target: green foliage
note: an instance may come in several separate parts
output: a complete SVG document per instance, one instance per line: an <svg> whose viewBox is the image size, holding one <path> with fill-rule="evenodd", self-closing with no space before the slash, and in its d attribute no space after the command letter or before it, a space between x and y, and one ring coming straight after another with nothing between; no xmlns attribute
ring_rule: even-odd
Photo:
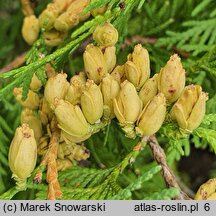
<svg viewBox="0 0 216 216"><path fill-rule="evenodd" d="M112 167L116 165L121 162L124 158L124 155L128 154L133 149L134 145L138 143L139 139L132 140L128 138L126 138L120 127L114 121L102 131L94 135L89 139L86 141L86 145L89 150L90 150L91 154L91 159L96 162L97 166L102 167ZM113 136L116 132L119 136Z"/></svg>
<svg viewBox="0 0 216 216"><path fill-rule="evenodd" d="M171 49L174 45L178 48L182 49L189 52L193 50L192 55L196 56L197 55L202 52L207 51L215 44L216 38L216 30L215 26L216 18L211 18L213 19L203 20L201 21L193 20L185 22L182 23L182 27L184 27L188 29L182 32L178 32L168 31L166 32L168 37L164 38L160 38L157 44L157 46L159 46L166 45L168 49Z"/></svg>
<svg viewBox="0 0 216 216"><path fill-rule="evenodd" d="M61 184L62 182L62 190L64 194L63 199L119 199L131 199L133 191L141 188L146 185L142 184L151 179L156 173L160 171L161 167L159 166L155 166L146 172L145 172L134 182L130 184L125 188L123 189L117 184L116 179L123 170L118 168L123 167L123 163L121 163L114 168L102 170L75 167L70 170L60 173L59 178ZM36 194L37 199L46 199L46 193L43 189ZM126 158L130 158L132 154L129 154ZM126 162L126 160L123 161Z"/></svg>
<svg viewBox="0 0 216 216"><path fill-rule="evenodd" d="M173 161L180 160L182 156L189 156L190 154L190 146L189 135L180 131L177 124L169 123L165 124L164 124L160 130L161 135L164 136L164 137L166 141L163 140L163 142L165 142L166 151L167 155L167 159L170 165L171 164L173 163Z"/></svg>
<svg viewBox="0 0 216 216"><path fill-rule="evenodd" d="M96 17L92 20L87 22L73 33L71 37L76 39L73 40L63 47L58 49L54 52L52 54L48 55L43 58L39 58L35 61L28 65L12 70L11 71L4 74L0 74L0 78L6 79L9 78L14 81L9 84L0 90L0 98L1 98L15 87L20 86L21 86L25 87L23 96L23 100L25 98L27 94L26 93L28 89L30 84L29 81L31 78L34 72L38 70L42 67L47 63L72 50L78 46L84 39L90 35L96 26L105 22L106 21L110 20L118 15L119 11L118 7L115 10L111 11L110 10L105 13L104 16L98 16ZM33 45L33 49L30 53L30 55L36 52L35 48ZM36 40L36 42L36 48L38 45Z"/></svg>
<svg viewBox="0 0 216 216"><path fill-rule="evenodd" d="M22 52L24 51L23 47L24 43L20 34L20 30L22 23L23 16L18 1L14 1L8 0L10 1L0 1L0 9L1 13L0 20L1 25L0 32L0 48L1 46L0 55L0 68L12 61L16 56L18 54L16 51L16 45L17 43Z"/></svg>
<svg viewBox="0 0 216 216"><path fill-rule="evenodd" d="M174 198L179 195L179 191L180 193L179 189L175 188L169 188L167 189L163 189L162 191L153 193L152 195L151 193L151 196L145 197L142 199L147 200L169 200Z"/></svg>
<svg viewBox="0 0 216 216"><path fill-rule="evenodd" d="M33 45L32 47L27 54L26 59L27 59L26 62L27 65L37 61L46 56L50 53L46 48L44 41L42 38L39 38ZM44 66L40 67L36 70L32 70L34 74L35 72L38 78L42 83L44 85L45 85L47 76L46 78L45 67ZM29 77L33 77L30 75L32 73L28 73L29 76ZM29 89L29 86L28 87Z"/></svg>
<svg viewBox="0 0 216 216"><path fill-rule="evenodd" d="M202 11L206 9L206 7L213 1L211 0L205 0L203 1L194 8L191 14L192 17L194 17L201 13Z"/></svg>
<svg viewBox="0 0 216 216"><path fill-rule="evenodd" d="M209 144L210 146L213 150L216 155L216 135L215 130L201 127L197 128L194 132L194 134L208 142L208 146Z"/></svg>
<svg viewBox="0 0 216 216"><path fill-rule="evenodd" d="M61 189L64 195L63 199L110 199L120 191L121 191L121 188L116 181L119 175L124 171L126 167L134 161L139 154L140 150L133 149L121 162L114 167L109 169L103 170L75 167L69 170L63 172L59 174L59 181L61 185ZM160 167L155 167L155 168L146 173L147 174L139 178L136 184L132 184L128 187L126 191L125 198L128 198L128 191L132 191L141 187L140 184L145 181L151 178L154 174L160 170ZM37 187L32 183L33 177L28 180L27 187L32 189L37 188L38 191L36 195L36 199L46 199L46 188L45 184L42 184ZM1 195L0 199L11 199L18 191L15 189L10 189L10 190ZM139 143L144 147L146 143ZM11 190L14 193L10 193Z"/></svg>
<svg viewBox="0 0 216 216"><path fill-rule="evenodd" d="M132 194L131 192L139 189L142 188L143 183L150 180L152 178L153 178L156 173L160 171L161 167L159 166L155 166L148 171L144 173L134 182L130 184L125 188L116 194L113 198L114 199L127 199L131 198Z"/></svg>
<svg viewBox="0 0 216 216"><path fill-rule="evenodd" d="M202 52L206 52L214 45L216 40L215 15L215 2L210 0L206 0L199 3L200 4L196 4L191 13L187 14L192 16L189 20L182 22L179 30L170 31L166 31L166 36L159 39L157 43L157 47L158 46L166 45L168 49L170 49L175 46L180 49L190 52L195 56ZM206 11L207 6L210 11L212 11L210 16L207 16Z"/></svg>
<svg viewBox="0 0 216 216"><path fill-rule="evenodd" d="M215 78L216 74L216 49L215 44L203 57L192 66L192 71L203 71L209 73L209 74L214 76Z"/></svg>
<svg viewBox="0 0 216 216"><path fill-rule="evenodd" d="M163 35L167 29L175 30L179 28L179 25L176 25L176 20L185 20L190 14L196 3L197 2L192 0L186 1L165 0L167 1L151 1L153 2L145 1L143 4L143 1L140 1L140 6L142 3L142 11L139 6L135 17L129 21L130 29L129 35L135 35L137 34L143 36L150 36L158 38ZM135 25L135 23L140 23L140 25Z"/></svg>
<svg viewBox="0 0 216 216"><path fill-rule="evenodd" d="M167 150L167 158L168 162L172 164L174 160L180 160L181 158L181 156L189 156L190 154L190 143L188 139L171 139L168 144L169 146Z"/></svg>
<svg viewBox="0 0 216 216"><path fill-rule="evenodd" d="M60 172L59 175L59 181L62 182L63 186L78 187L84 188L85 187L93 187L98 185L102 183L102 182L106 177L110 175L110 174L113 170L113 168L102 170L85 168L83 167L78 167L79 166L72 168L72 169L65 172Z"/></svg>
<svg viewBox="0 0 216 216"><path fill-rule="evenodd" d="M119 186L113 181L114 182L108 181L104 181L104 179L108 177L111 173L113 169L101 170L78 167L75 167L70 170L68 170L64 172L60 172L59 175L59 181L62 186L61 187L61 188L63 192L63 199L93 199L97 197L102 199L106 197L99 197L102 196L107 196L107 194L102 195L103 191L108 189L107 193L111 190L117 190ZM40 190L36 195L37 199L46 199L47 194L45 190Z"/></svg>
<svg viewBox="0 0 216 216"><path fill-rule="evenodd" d="M216 94L208 101L207 102L207 113L214 113L216 110Z"/></svg>
<svg viewBox="0 0 216 216"><path fill-rule="evenodd" d="M68 74L68 78L83 68L82 52L77 52L78 48L83 47L84 42L91 39L91 34L97 26L109 21L116 27L119 33L119 40L117 45L118 65L124 62L136 43L140 43L149 50L151 65L151 76L159 71L165 64L172 53L179 53L187 73L187 84L197 84L202 85L204 91L209 92L209 99L207 103L207 113L200 127L191 134L180 131L178 125L167 118L165 123L156 135L160 144L163 148L169 165L175 169L183 157L191 156L191 145L209 151L216 153L216 91L215 87L216 77L216 8L215 0L180 0L151 1L143 0L124 0L125 8L119 8L120 0L95 0L84 10L83 14L95 8L109 4L109 8L104 15L92 17L71 30L65 42L56 48L48 48L41 37L29 48L24 42L20 33L23 17L19 2L10 0L4 2L0 1L1 22L0 35L0 67L4 67L16 57L27 50L26 61L25 65L5 73L0 73L0 183L0 199L23 199L31 197L33 199L47 199L47 186L44 173L42 184L32 184L34 174L29 178L27 186L28 190L22 193L17 191L11 178L7 158L9 146L16 128L20 123L20 114L21 108L15 101L12 95L13 87L23 87L23 101L27 96L31 79L35 72L44 86L47 79L45 71L45 65L50 62L58 72L63 70ZM59 173L59 180L64 199L172 199L179 195L179 190L175 188L167 188L160 173L161 167L153 160L151 151L142 143L144 150L135 152L134 147L140 141L139 137L133 140L127 138L115 120L85 142L85 146L90 150L91 156L83 167L76 164L70 169ZM39 2L35 9L36 16L40 14L50 0ZM183 180L181 173L177 172Z"/></svg>
<svg viewBox="0 0 216 216"><path fill-rule="evenodd" d="M202 125L204 127L200 127L196 129L193 133L193 141L195 145L195 147L200 148L204 148L204 149L208 147L216 153L216 136L215 129L216 115L214 114L207 114L203 120Z"/></svg>
<svg viewBox="0 0 216 216"><path fill-rule="evenodd" d="M15 128L16 128L19 123L19 119L20 107L18 104L14 105L14 100L12 97L12 95L8 95L0 104L1 113L0 120L0 193L4 192L4 191L10 187L10 184L8 184L10 178L11 173L7 171L9 170L8 163L8 155L9 145L14 133Z"/></svg>
<svg viewBox="0 0 216 216"><path fill-rule="evenodd" d="M209 115L205 115L205 116L202 123L206 125L210 125L212 121L213 122L216 122L216 114L207 114Z"/></svg>

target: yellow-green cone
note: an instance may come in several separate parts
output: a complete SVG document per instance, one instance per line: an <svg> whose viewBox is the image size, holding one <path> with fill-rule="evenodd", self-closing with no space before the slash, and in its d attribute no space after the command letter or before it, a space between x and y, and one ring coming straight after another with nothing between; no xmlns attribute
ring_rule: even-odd
<svg viewBox="0 0 216 216"><path fill-rule="evenodd" d="M87 80L86 85L86 87L81 96L81 107L84 115L89 123L93 124L98 121L99 121L103 114L103 97L100 88L92 81L94 80Z"/></svg>
<svg viewBox="0 0 216 216"><path fill-rule="evenodd" d="M43 34L43 36L44 40L46 45L52 47L57 46L64 40L67 35L67 33L62 32L56 30L56 29L52 29L48 31L45 31Z"/></svg>
<svg viewBox="0 0 216 216"><path fill-rule="evenodd" d="M79 1L81 0L74 0L67 9L66 12L63 13L55 20L54 27L59 31L65 32L69 30L75 26L81 21L85 20L86 19L90 16L90 12L87 12L87 13L83 15L82 12L86 6L90 3L90 0L85 0Z"/></svg>
<svg viewBox="0 0 216 216"><path fill-rule="evenodd" d="M36 19L35 15L29 15L31 16L26 16L24 19L22 29L22 35L25 41L30 45L31 45L37 40L39 33L40 29L39 26L39 22L37 18Z"/></svg>
<svg viewBox="0 0 216 216"><path fill-rule="evenodd" d="M208 181L201 185L196 194L194 198L196 200L216 200L216 178L212 179L209 179Z"/></svg>
<svg viewBox="0 0 216 216"><path fill-rule="evenodd" d="M51 108L54 109L54 104L55 98L61 99L65 99L64 98L68 90L70 84L69 83L66 79L67 75L65 74L60 73L54 76L49 78L46 84L44 91L44 96L46 100L50 105Z"/></svg>
<svg viewBox="0 0 216 216"><path fill-rule="evenodd" d="M95 17L99 15L103 15L106 11L108 8L108 7L109 6L105 5L101 7L97 7L90 10L91 15ZM91 3L94 1L96 0L91 0Z"/></svg>
<svg viewBox="0 0 216 216"><path fill-rule="evenodd" d="M118 81L119 84L123 83L126 79L125 72L125 65L117 65L114 69L111 74L116 81Z"/></svg>
<svg viewBox="0 0 216 216"><path fill-rule="evenodd" d="M204 117L206 108L206 102L208 98L207 94L203 92L201 86L197 85L190 85L185 87L182 93L182 94L178 100L173 106L170 113L172 118L172 119L176 120L180 128L186 131L190 132L197 128L201 123Z"/></svg>
<svg viewBox="0 0 216 216"><path fill-rule="evenodd" d="M125 72L127 80L134 84L134 85L138 91L139 90L150 76L150 61L148 51L139 44L135 46L134 49L133 53L128 55L128 60L125 64Z"/></svg>
<svg viewBox="0 0 216 216"><path fill-rule="evenodd" d="M113 105L113 99L118 95L120 90L120 86L119 84L111 75L107 74L108 75L104 78L103 79L100 86L101 88L102 93L104 102L104 106L106 106L108 110L107 111L108 113L106 117L109 118L113 118L115 117Z"/></svg>
<svg viewBox="0 0 216 216"><path fill-rule="evenodd" d="M22 88L14 88L13 93L18 103L19 102L23 107L31 109L37 109L39 106L40 101L39 97L36 93L31 90L28 91L28 93L27 97L25 101L22 100Z"/></svg>
<svg viewBox="0 0 216 216"><path fill-rule="evenodd" d="M89 134L89 129L90 125L87 122L82 111L81 111L80 107L76 105L76 106L73 105L67 101L61 100L56 99L55 106L56 104L56 107L54 111L57 119L59 128L68 135L73 137L78 138L85 136Z"/></svg>
<svg viewBox="0 0 216 216"><path fill-rule="evenodd" d="M143 103L143 107L144 106L156 95L158 91L158 87L157 82L158 74L155 74L153 77L147 80L141 89L139 93L139 96Z"/></svg>
<svg viewBox="0 0 216 216"><path fill-rule="evenodd" d="M70 88L69 86L68 91L65 97L65 100L69 101L72 105L80 104L80 100L82 93L85 88L86 79L85 74L84 72L80 72L79 75L76 75L71 78L70 83Z"/></svg>
<svg viewBox="0 0 216 216"><path fill-rule="evenodd" d="M91 132L89 132L87 134L80 136L75 136L68 133L63 130L61 132L61 136L63 140L67 143L72 143L70 142L78 143L82 142L86 140L91 136ZM90 131L90 129L88 130Z"/></svg>
<svg viewBox="0 0 216 216"><path fill-rule="evenodd" d="M107 73L107 67L105 59L103 54L100 48L93 45L94 44L89 44L86 48L85 52L84 52L83 56L85 71L87 75L88 78L92 80L97 84L99 84L103 78Z"/></svg>
<svg viewBox="0 0 216 216"><path fill-rule="evenodd" d="M31 130L27 124L23 124L21 127L17 128L13 139L10 146L8 160L9 158L9 166L13 174L12 176L17 182L17 186L20 190L24 190L26 187L26 180L31 174L34 169L36 164L37 154L37 146L36 141L34 137L34 133L32 129Z"/></svg>
<svg viewBox="0 0 216 216"><path fill-rule="evenodd" d="M105 24L101 26L97 26L93 34L93 38L97 43L100 46L108 47L109 46L114 46L118 40L118 32L115 28L111 23L105 23Z"/></svg>
<svg viewBox="0 0 216 216"><path fill-rule="evenodd" d="M48 4L46 9L40 14L39 18L39 22L40 28L42 28L46 30L47 31L53 28L54 26L55 21L58 16L60 11L57 5L52 3L51 3L49 4Z"/></svg>
<svg viewBox="0 0 216 216"><path fill-rule="evenodd" d="M76 14L71 13L67 12L66 12L62 14L56 19L56 20L54 25L57 30L62 32L66 32L71 28L75 26L79 23L79 16Z"/></svg>
<svg viewBox="0 0 216 216"><path fill-rule="evenodd" d="M73 165L73 163L68 159L57 159L56 162L56 166L58 171L64 171L71 168Z"/></svg>
<svg viewBox="0 0 216 216"><path fill-rule="evenodd" d="M30 85L30 89L33 91L38 92L42 86L42 85L41 81L40 81L35 73L34 74L31 81Z"/></svg>
<svg viewBox="0 0 216 216"><path fill-rule="evenodd" d="M166 64L161 70L158 77L158 90L164 94L166 98L168 103L172 103L176 101L180 96L184 88L185 84L185 70L184 70L180 59L177 54L175 54L171 56L169 60Z"/></svg>
<svg viewBox="0 0 216 216"><path fill-rule="evenodd" d="M133 84L126 80L121 85L121 89L118 95L113 101L114 111L115 115L123 128L123 129L128 137L132 137L131 138L135 136L133 130L134 124L136 121L142 109L142 102L139 97Z"/></svg>
<svg viewBox="0 0 216 216"><path fill-rule="evenodd" d="M83 144L75 144L73 145L72 146L71 153L67 158L71 160L73 159L77 161L86 160L89 158L90 154L89 150L87 150Z"/></svg>
<svg viewBox="0 0 216 216"><path fill-rule="evenodd" d="M108 73L111 73L114 68L116 64L116 47L112 46L113 47L109 47L105 48L104 54L105 62L106 60L107 69Z"/></svg>
<svg viewBox="0 0 216 216"><path fill-rule="evenodd" d="M34 135L35 139L37 142L38 145L39 140L42 136L42 124L40 119L38 115L31 110L27 108L25 108L21 113L21 124L25 123L29 125L30 129L32 129L34 131Z"/></svg>
<svg viewBox="0 0 216 216"><path fill-rule="evenodd" d="M148 136L153 134L157 132L160 128L165 118L166 110L166 100L165 96L161 93L160 93L155 96L154 96L152 100L147 103L139 117L136 124L137 125L136 130L137 134L141 136Z"/></svg>
<svg viewBox="0 0 216 216"><path fill-rule="evenodd" d="M59 145L58 150L58 158L62 159L66 158L72 161L77 160L75 161L86 160L90 155L90 153L83 144L78 144L71 142L72 143L67 143L63 142L63 143Z"/></svg>
<svg viewBox="0 0 216 216"><path fill-rule="evenodd" d="M45 98L42 98L40 106L40 110L38 111L41 121L43 125L47 125L48 122L51 121L52 118L54 114L53 110L51 109L49 104L46 100Z"/></svg>

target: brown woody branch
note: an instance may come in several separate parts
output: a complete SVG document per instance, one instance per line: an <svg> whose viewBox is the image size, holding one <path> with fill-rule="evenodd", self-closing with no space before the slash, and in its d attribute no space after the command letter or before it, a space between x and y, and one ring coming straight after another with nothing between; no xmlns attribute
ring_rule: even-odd
<svg viewBox="0 0 216 216"><path fill-rule="evenodd" d="M26 54L25 52L23 53L17 57L11 62L3 68L0 70L0 74L2 74L6 72L19 67L25 63L26 59Z"/></svg>
<svg viewBox="0 0 216 216"><path fill-rule="evenodd" d="M138 35L135 35L135 36L128 38L126 38L124 42L121 46L122 49L126 48L126 47L132 43L148 43L152 44L156 43L158 39L156 38L146 37L142 37Z"/></svg>
<svg viewBox="0 0 216 216"><path fill-rule="evenodd" d="M40 164L40 166L46 166L47 164L47 170L46 179L49 185L48 186L48 199L50 200L54 200L57 198L61 198L62 194L58 180L58 176L57 165L56 163L58 146L60 138L60 132L61 132L57 125L57 120L54 118L53 117L51 124L50 122L51 132L51 136L48 149L43 159ZM39 174L35 176L37 177L41 177L41 173L37 173ZM40 179L38 179L38 182L40 182Z"/></svg>
<svg viewBox="0 0 216 216"><path fill-rule="evenodd" d="M184 200L188 200L191 199L186 193L182 191L173 172L168 165L166 160L166 156L163 149L160 146L155 136L149 136L148 139L148 144L153 154L153 156L155 160L162 168L162 174L165 182L168 187L174 187L180 189L180 195L174 199Z"/></svg>

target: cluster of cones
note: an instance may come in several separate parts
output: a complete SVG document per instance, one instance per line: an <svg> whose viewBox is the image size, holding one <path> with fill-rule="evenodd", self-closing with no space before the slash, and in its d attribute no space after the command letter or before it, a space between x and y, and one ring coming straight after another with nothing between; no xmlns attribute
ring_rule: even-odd
<svg viewBox="0 0 216 216"><path fill-rule="evenodd" d="M131 138L138 136L149 136L157 132L160 128L165 120L165 116L170 116L171 121L176 121L183 132L191 132L199 126L205 114L205 105L207 98L207 94L203 92L201 86L197 85L193 85L185 86L185 73L180 58L175 54L171 57L164 67L157 73L150 77L150 61L148 51L139 44L135 46L133 52L128 55L126 63L122 65L116 65L116 49L115 45L118 39L118 32L111 23L106 23L102 26L98 26L93 34L94 44L88 44L83 54L84 66L84 71L80 72L67 81L67 74L63 73L56 73L48 63L46 70L48 79L43 92L41 88L42 84L36 75L33 76L27 99L22 102L22 88L18 88L14 89L14 94L17 100L23 107L21 118L22 127L17 130L11 146L11 152L17 152L21 151L28 152L37 150L38 155L43 155L41 165L47 165L47 181L49 184L49 199L59 198L61 194L57 178L57 169L63 170L72 166L74 161L85 160L89 157L89 152L81 143L86 140L94 133L109 123L112 119L116 118L127 136ZM13 160L22 160L22 158L18 158L19 154L10 154L10 166L16 178L25 179L29 176L34 168L37 157L29 158L30 163L27 169L25 164L14 165ZM35 147L33 148L23 144L28 138L25 133L21 133L21 141L17 139L18 130L28 128L28 133L33 141ZM41 173L37 173L38 182L41 182ZM27 170L24 175L20 175L20 169ZM24 145L26 149L15 147L17 145L21 146ZM171 107L169 113L167 107Z"/></svg>

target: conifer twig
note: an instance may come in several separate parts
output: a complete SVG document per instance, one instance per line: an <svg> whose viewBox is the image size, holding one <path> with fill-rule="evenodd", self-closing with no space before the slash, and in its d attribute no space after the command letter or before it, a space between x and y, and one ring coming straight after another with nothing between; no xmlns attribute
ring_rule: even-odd
<svg viewBox="0 0 216 216"><path fill-rule="evenodd" d="M121 45L121 48L124 49L132 43L142 43L155 44L158 40L158 38L152 37L144 37L137 35L134 36L129 38L126 38L125 42ZM190 53L186 51L179 49L178 50L176 46L174 46L173 45L172 50L177 53L181 56L185 58L188 58L190 55Z"/></svg>
<svg viewBox="0 0 216 216"><path fill-rule="evenodd" d="M152 44L156 43L158 39L157 38L149 37L142 37L138 35L135 35L135 36L128 38L127 37L125 41L122 45L122 48L124 48L132 43L148 43Z"/></svg>
<svg viewBox="0 0 216 216"><path fill-rule="evenodd" d="M175 198L181 200L186 200L191 199L186 193L182 191L179 185L173 172L168 165L166 160L166 156L163 149L160 146L155 136L149 136L147 140L148 140L148 144L153 154L153 156L155 160L162 168L162 174L165 181L168 187L174 187L180 189L180 195Z"/></svg>
<svg viewBox="0 0 216 216"><path fill-rule="evenodd" d="M9 189L1 195L0 196L0 200L11 200L15 194L19 192L19 190L15 187L13 187Z"/></svg>
<svg viewBox="0 0 216 216"><path fill-rule="evenodd" d="M31 4L30 0L21 0L22 8L23 12L25 16L29 16L35 13L34 12L34 11L31 5Z"/></svg>
<svg viewBox="0 0 216 216"><path fill-rule="evenodd" d="M194 198L195 194L193 191L194 190L192 190L183 182L181 180L179 176L176 176L176 179L180 187L181 189L182 187L182 189L189 197Z"/></svg>
<svg viewBox="0 0 216 216"><path fill-rule="evenodd" d="M41 166L47 165L47 172L46 179L49 185L48 188L48 199L50 200L54 200L57 198L61 198L62 194L58 180L58 174L56 162L57 156L58 145L60 137L60 129L58 128L56 119L53 119L53 121L51 124L51 130L52 134L50 139L48 151L46 153L40 165Z"/></svg>

